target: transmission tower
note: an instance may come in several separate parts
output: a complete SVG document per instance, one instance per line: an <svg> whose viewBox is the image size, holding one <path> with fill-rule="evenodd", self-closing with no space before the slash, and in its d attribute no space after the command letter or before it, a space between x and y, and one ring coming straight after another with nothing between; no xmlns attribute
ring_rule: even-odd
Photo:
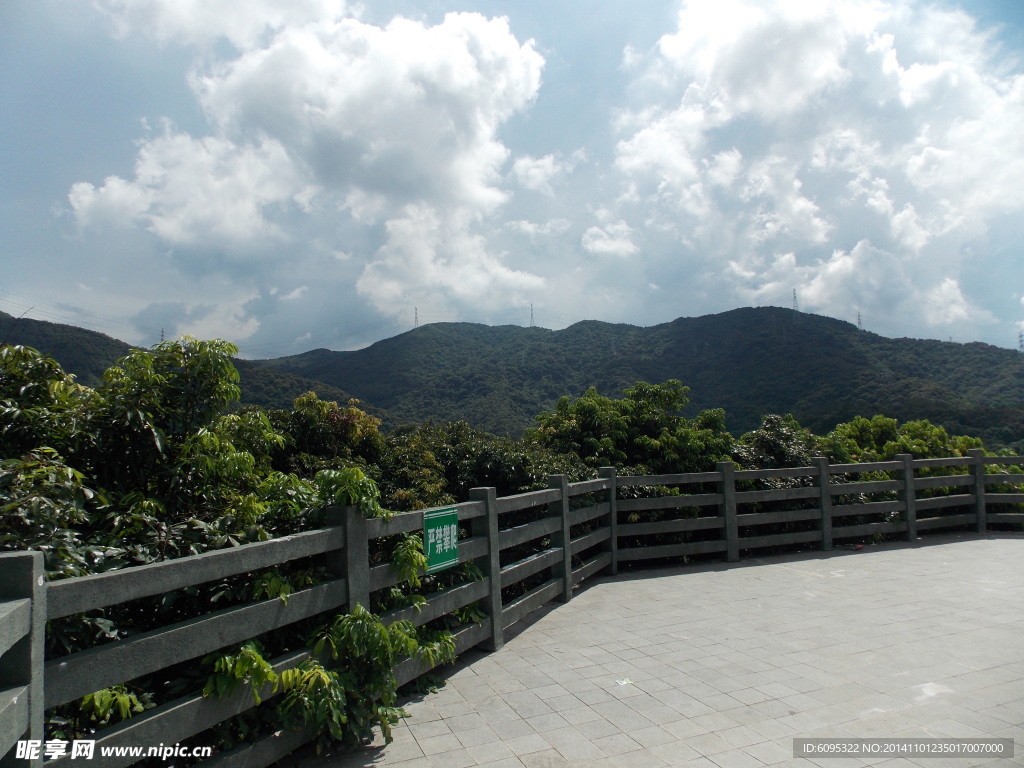
<svg viewBox="0 0 1024 768"><path fill-rule="evenodd" d="M418 328L418 307L414 307L414 328Z"/></svg>
<svg viewBox="0 0 1024 768"><path fill-rule="evenodd" d="M793 311L799 311L797 296L797 292L795 288L793 290Z"/></svg>
<svg viewBox="0 0 1024 768"><path fill-rule="evenodd" d="M531 302L530 307L530 327L535 327L534 316L534 312L533 305Z"/></svg>
<svg viewBox="0 0 1024 768"><path fill-rule="evenodd" d="M1018 331L1018 347L1020 352L1024 354L1024 330Z"/></svg>
<svg viewBox="0 0 1024 768"><path fill-rule="evenodd" d="M862 320L860 311L858 313L857 322L859 330L863 330Z"/></svg>

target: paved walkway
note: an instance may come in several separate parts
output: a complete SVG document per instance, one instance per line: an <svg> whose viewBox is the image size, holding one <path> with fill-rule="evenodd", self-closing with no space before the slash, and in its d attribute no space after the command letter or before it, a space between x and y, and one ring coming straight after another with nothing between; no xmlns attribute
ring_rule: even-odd
<svg viewBox="0 0 1024 768"><path fill-rule="evenodd" d="M305 768L464 768L650 767L683 765L724 768L772 765L960 767L970 765L1024 765L1024 536L997 538L933 537L922 546L897 545L697 567L653 571L592 581L568 603L541 611L497 653L472 652L449 674L444 689L406 704L410 717L394 730L394 743L353 756L320 758L301 763ZM983 737L1015 738L1014 759L793 759L793 737Z"/></svg>

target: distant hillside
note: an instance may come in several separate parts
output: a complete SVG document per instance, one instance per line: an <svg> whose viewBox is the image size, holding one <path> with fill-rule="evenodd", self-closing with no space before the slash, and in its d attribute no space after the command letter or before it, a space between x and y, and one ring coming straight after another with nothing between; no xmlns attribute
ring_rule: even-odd
<svg viewBox="0 0 1024 768"><path fill-rule="evenodd" d="M558 332L539 328L451 323L427 325L354 352L315 350L296 356L260 361L238 361L244 403L287 409L296 396L312 389L322 398L345 403L352 395L388 425L461 419L494 433L518 435L563 395L579 396L589 385L612 397L638 380L658 383L675 377L691 388L691 415L704 408L725 408L728 428L736 435L756 427L765 413L789 413L820 435L853 416L882 413L903 421L925 417L954 433L981 436L992 446L1024 443L1024 354L984 344L885 338L840 321L781 308L747 308L644 328L586 320ZM0 340L31 345L56 358L86 385L97 383L102 371L131 347L97 332L0 314Z"/></svg>
<svg viewBox="0 0 1024 768"><path fill-rule="evenodd" d="M957 433L981 436L994 444L1024 440L1024 357L1017 352L979 343L962 344L914 339L890 339L859 330L850 323L780 308L748 308L695 318L683 318L649 328L585 321L560 331L512 326L493 327L460 323L429 324L355 352L311 351L300 355L258 362L274 369L328 382L388 411L400 422L463 419L492 432L515 434L531 424L536 413L551 408L561 394L578 395L591 385L613 397L638 379L657 383L674 377L691 387L691 414L703 408L724 407L729 428L737 435L755 427L766 412L792 413L802 423L820 434L857 415L885 414L903 420L927 418Z"/></svg>
<svg viewBox="0 0 1024 768"><path fill-rule="evenodd" d="M105 369L130 350L131 345L100 333L70 325L14 317L0 311L0 342L32 347L57 360L66 372L75 374L79 383L92 387L99 383Z"/></svg>
<svg viewBox="0 0 1024 768"><path fill-rule="evenodd" d="M131 345L97 332L73 326L23 318L19 320L0 311L0 342L30 346L56 359L67 372L75 374L79 382L87 386L96 386L101 380L103 372L131 349ZM243 404L261 405L266 408L289 409L296 397L309 391L315 391L321 399L345 403L353 396L334 386L236 358L235 364L239 372ZM365 403L364 408L388 423L392 422L389 415Z"/></svg>

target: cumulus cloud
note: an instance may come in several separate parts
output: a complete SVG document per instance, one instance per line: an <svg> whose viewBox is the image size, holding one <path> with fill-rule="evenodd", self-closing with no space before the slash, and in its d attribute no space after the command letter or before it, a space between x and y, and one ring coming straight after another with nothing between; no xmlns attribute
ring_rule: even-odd
<svg viewBox="0 0 1024 768"><path fill-rule="evenodd" d="M145 35L194 56L185 80L207 127L167 127L138 141L132 172L84 179L70 186L68 198L84 238L111 226L106 236L147 242L175 268L204 262L203 276L222 271L239 285L227 323L283 323L280 339L323 339L307 318L331 319L327 304L398 318L435 306L448 317L485 305L511 307L548 296L575 320L614 306L615 319L643 323L752 303L787 304L795 287L803 308L853 320L858 312L917 328L994 322L978 292L989 251L1012 252L1024 204L1018 189L1024 170L1024 77L964 11L925 0L680 0L677 14L654 45L623 32L609 58L616 77L571 83L601 90L584 115L565 105L565 72L590 77L586 69L565 67L571 49L555 28L538 43L514 35L518 20L463 13L393 17L393 5L361 8L342 0L255 0L240 11L236 3L189 0L96 0L124 36ZM553 57L549 79L564 90L541 94L545 60L539 49Z"/></svg>
<svg viewBox="0 0 1024 768"><path fill-rule="evenodd" d="M177 301L151 303L138 312L132 319L135 325L146 335L151 335L156 328L160 329L161 335L168 339L174 339L186 334L201 338L225 337L239 340L247 338L258 328L258 322L253 318L246 318L242 312L227 305Z"/></svg>
<svg viewBox="0 0 1024 768"><path fill-rule="evenodd" d="M993 57L991 42L964 12L917 3L773 0L687 0L678 14L678 29L665 35L647 56L630 55L643 99L620 114L616 164L622 175L623 226L637 226L639 213L648 232L670 233L716 285L740 298L781 303L794 287L801 287L802 306L849 318L860 307L928 325L995 320L966 297L959 278L963 251L996 220L1024 208L1017 189L1024 166L1024 75L1006 69Z"/></svg>
<svg viewBox="0 0 1024 768"><path fill-rule="evenodd" d="M530 105L539 87L543 60L530 43L520 44L510 32L507 20L468 14L448 14L440 25L431 26L398 17L383 28L348 18L286 28L270 41L195 77L193 85L211 121L226 135L265 134L277 140L325 187L356 195L379 195L391 202L391 211L423 199L488 211L503 202L506 194L496 185L509 152L497 137L498 128L510 115Z"/></svg>
<svg viewBox="0 0 1024 768"><path fill-rule="evenodd" d="M239 48L251 47L268 34L290 25L311 22L326 18L336 18L344 12L346 5L342 0L248 0L244 4L225 0L98 0L96 4L112 19L119 36L126 36L133 33L143 33L163 41L177 40L192 44L208 44L218 38L225 38Z"/></svg>
<svg viewBox="0 0 1024 768"><path fill-rule="evenodd" d="M528 155L516 159L512 167L512 174L522 187L548 195L554 195L554 184L571 172L577 163L585 157L585 152L579 151L568 160L562 160L554 154L548 154L538 158Z"/></svg>
<svg viewBox="0 0 1024 768"><path fill-rule="evenodd" d="M539 290L545 285L542 277L506 267L498 257L488 251L484 238L469 233L460 221L443 218L434 208L424 205L411 205L402 216L387 221L387 241L360 277L356 287L384 313L395 314L412 305L444 309L444 297L479 305L522 302L530 292Z"/></svg>
<svg viewBox="0 0 1024 768"><path fill-rule="evenodd" d="M504 18L489 19L477 13L450 13L435 25L399 17L380 27L343 14L343 3L260 1L260 9L240 11L231 4L142 0L107 0L104 6L126 34L134 31L194 43L218 36L231 40L235 53L203 57L188 82L208 119L211 133L203 138L171 130L140 142L133 178L110 177L98 186L84 180L73 185L68 197L79 223L86 227L141 224L169 245L212 247L233 253L268 252L268 243L345 234L358 242L325 243L321 250L363 263L358 289L382 312L401 312L394 299L431 289L441 297L473 301L538 284L540 278L508 267L477 231L483 218L507 201L502 172L510 153L497 135L503 123L535 99L544 62L531 41L518 42ZM554 161L546 183L570 168L570 162ZM368 238L366 227L375 227L384 237Z"/></svg>
<svg viewBox="0 0 1024 768"><path fill-rule="evenodd" d="M304 186L283 146L266 138L255 145L236 144L221 137L194 138L182 133L168 133L144 143L139 152L132 181L109 176L99 188L88 182L78 182L70 189L69 200L80 223L89 226L108 224L128 225L141 221L155 234L170 244L216 246L246 245L266 236L278 237L283 233L265 216L268 206L294 203Z"/></svg>
<svg viewBox="0 0 1024 768"><path fill-rule="evenodd" d="M600 255L610 255L624 257L637 253L640 249L633 241L633 229L623 220L613 220L609 211L603 209L597 213L602 222L600 226L591 226L584 233L581 240L582 247L590 253Z"/></svg>
<svg viewBox="0 0 1024 768"><path fill-rule="evenodd" d="M535 237L556 234L561 234L567 231L571 228L571 222L563 218L555 218L540 224L536 222L525 220L515 220L509 221L506 225L508 229Z"/></svg>

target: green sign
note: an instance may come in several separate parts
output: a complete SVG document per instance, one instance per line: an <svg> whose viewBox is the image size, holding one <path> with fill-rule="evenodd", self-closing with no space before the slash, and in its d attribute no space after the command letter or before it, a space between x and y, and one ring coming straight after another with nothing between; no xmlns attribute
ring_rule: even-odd
<svg viewBox="0 0 1024 768"><path fill-rule="evenodd" d="M459 563L458 538L458 514L457 509L453 507L424 513L424 551L427 561L426 573L433 573L455 565Z"/></svg>

